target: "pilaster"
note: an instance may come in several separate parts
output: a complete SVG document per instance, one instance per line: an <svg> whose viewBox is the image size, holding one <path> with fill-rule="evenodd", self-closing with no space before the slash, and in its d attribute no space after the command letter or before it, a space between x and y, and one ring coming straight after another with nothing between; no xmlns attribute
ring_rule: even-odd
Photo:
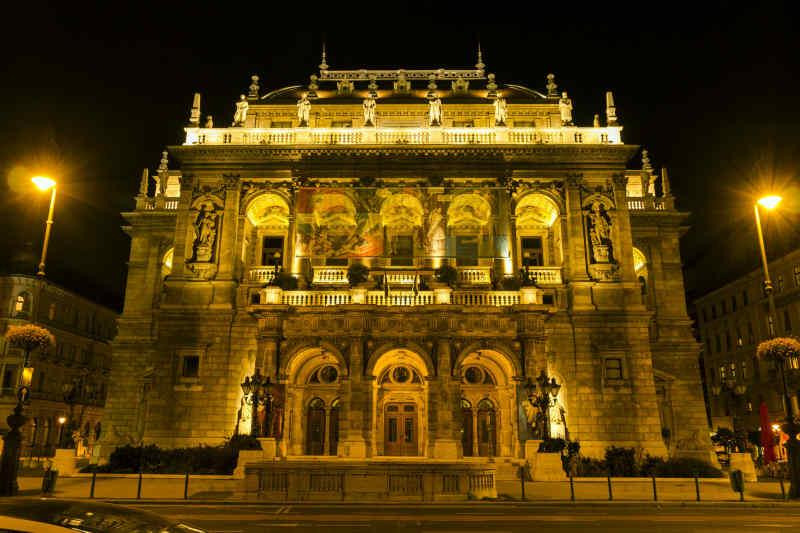
<svg viewBox="0 0 800 533"><path fill-rule="evenodd" d="M237 175L223 175L225 194L222 230L222 237L219 249L220 251L219 272L217 276L217 280L232 280L235 269L236 246L235 245L238 216L240 191L240 181Z"/></svg>

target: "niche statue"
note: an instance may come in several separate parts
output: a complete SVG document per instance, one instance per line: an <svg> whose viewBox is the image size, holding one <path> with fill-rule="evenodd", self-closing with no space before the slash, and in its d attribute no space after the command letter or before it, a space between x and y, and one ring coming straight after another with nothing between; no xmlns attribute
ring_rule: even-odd
<svg viewBox="0 0 800 533"><path fill-rule="evenodd" d="M214 246L216 241L218 216L214 209L213 205L207 204L203 204L193 224L194 233L195 237L193 245L193 261L200 262L211 262L213 259Z"/></svg>
<svg viewBox="0 0 800 533"><path fill-rule="evenodd" d="M593 263L609 263L613 262L612 249L611 226L610 218L602 203L594 201L591 205L589 213L587 217L587 223Z"/></svg>

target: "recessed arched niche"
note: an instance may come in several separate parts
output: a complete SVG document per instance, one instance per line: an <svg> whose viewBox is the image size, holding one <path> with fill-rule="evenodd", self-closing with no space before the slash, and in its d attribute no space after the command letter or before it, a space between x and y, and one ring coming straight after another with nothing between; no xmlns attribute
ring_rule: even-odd
<svg viewBox="0 0 800 533"><path fill-rule="evenodd" d="M448 243L447 255L456 257L457 267L472 267L491 264L491 258L493 254L491 238L492 239L491 222L492 210L491 205L485 197L474 193L467 193L456 196L451 203L447 211Z"/></svg>
<svg viewBox="0 0 800 533"><path fill-rule="evenodd" d="M415 197L406 193L397 193L386 198L381 205L380 216L384 232L386 252L392 266L410 266L414 264L415 252L423 248L426 235L423 231L424 219L424 212L421 202Z"/></svg>
<svg viewBox="0 0 800 533"><path fill-rule="evenodd" d="M273 193L264 193L253 199L248 205L245 214L250 227L243 245L243 259L255 267L285 267L285 258L288 248L288 235L290 208L283 196Z"/></svg>
<svg viewBox="0 0 800 533"><path fill-rule="evenodd" d="M555 201L544 193L531 193L524 196L517 201L514 211L517 240L517 250L519 250L519 264L525 267L557 266L562 264L563 257L562 236L559 207Z"/></svg>

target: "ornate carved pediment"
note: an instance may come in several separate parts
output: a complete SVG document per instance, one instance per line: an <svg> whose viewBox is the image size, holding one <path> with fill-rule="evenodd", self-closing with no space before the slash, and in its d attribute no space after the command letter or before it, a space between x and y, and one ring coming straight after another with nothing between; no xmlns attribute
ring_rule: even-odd
<svg viewBox="0 0 800 533"><path fill-rule="evenodd" d="M252 224L257 227L282 229L288 227L289 222L290 210L286 200L279 194L270 192L261 194L255 197L249 204L246 209L246 215Z"/></svg>
<svg viewBox="0 0 800 533"><path fill-rule="evenodd" d="M466 230L480 230L488 225L491 215L491 206L488 200L484 197L475 193L468 193L456 196L449 208L447 212L447 222L448 226Z"/></svg>

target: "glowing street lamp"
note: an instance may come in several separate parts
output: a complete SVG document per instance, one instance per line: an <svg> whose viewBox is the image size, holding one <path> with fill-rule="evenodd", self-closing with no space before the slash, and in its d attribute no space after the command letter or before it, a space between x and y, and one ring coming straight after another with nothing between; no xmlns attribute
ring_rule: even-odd
<svg viewBox="0 0 800 533"><path fill-rule="evenodd" d="M56 193L56 182L50 178L42 176L37 176L30 179L41 191L52 190L48 216L46 223L46 229L41 258L37 274L39 276L45 276L45 262L53 218L54 205Z"/></svg>

